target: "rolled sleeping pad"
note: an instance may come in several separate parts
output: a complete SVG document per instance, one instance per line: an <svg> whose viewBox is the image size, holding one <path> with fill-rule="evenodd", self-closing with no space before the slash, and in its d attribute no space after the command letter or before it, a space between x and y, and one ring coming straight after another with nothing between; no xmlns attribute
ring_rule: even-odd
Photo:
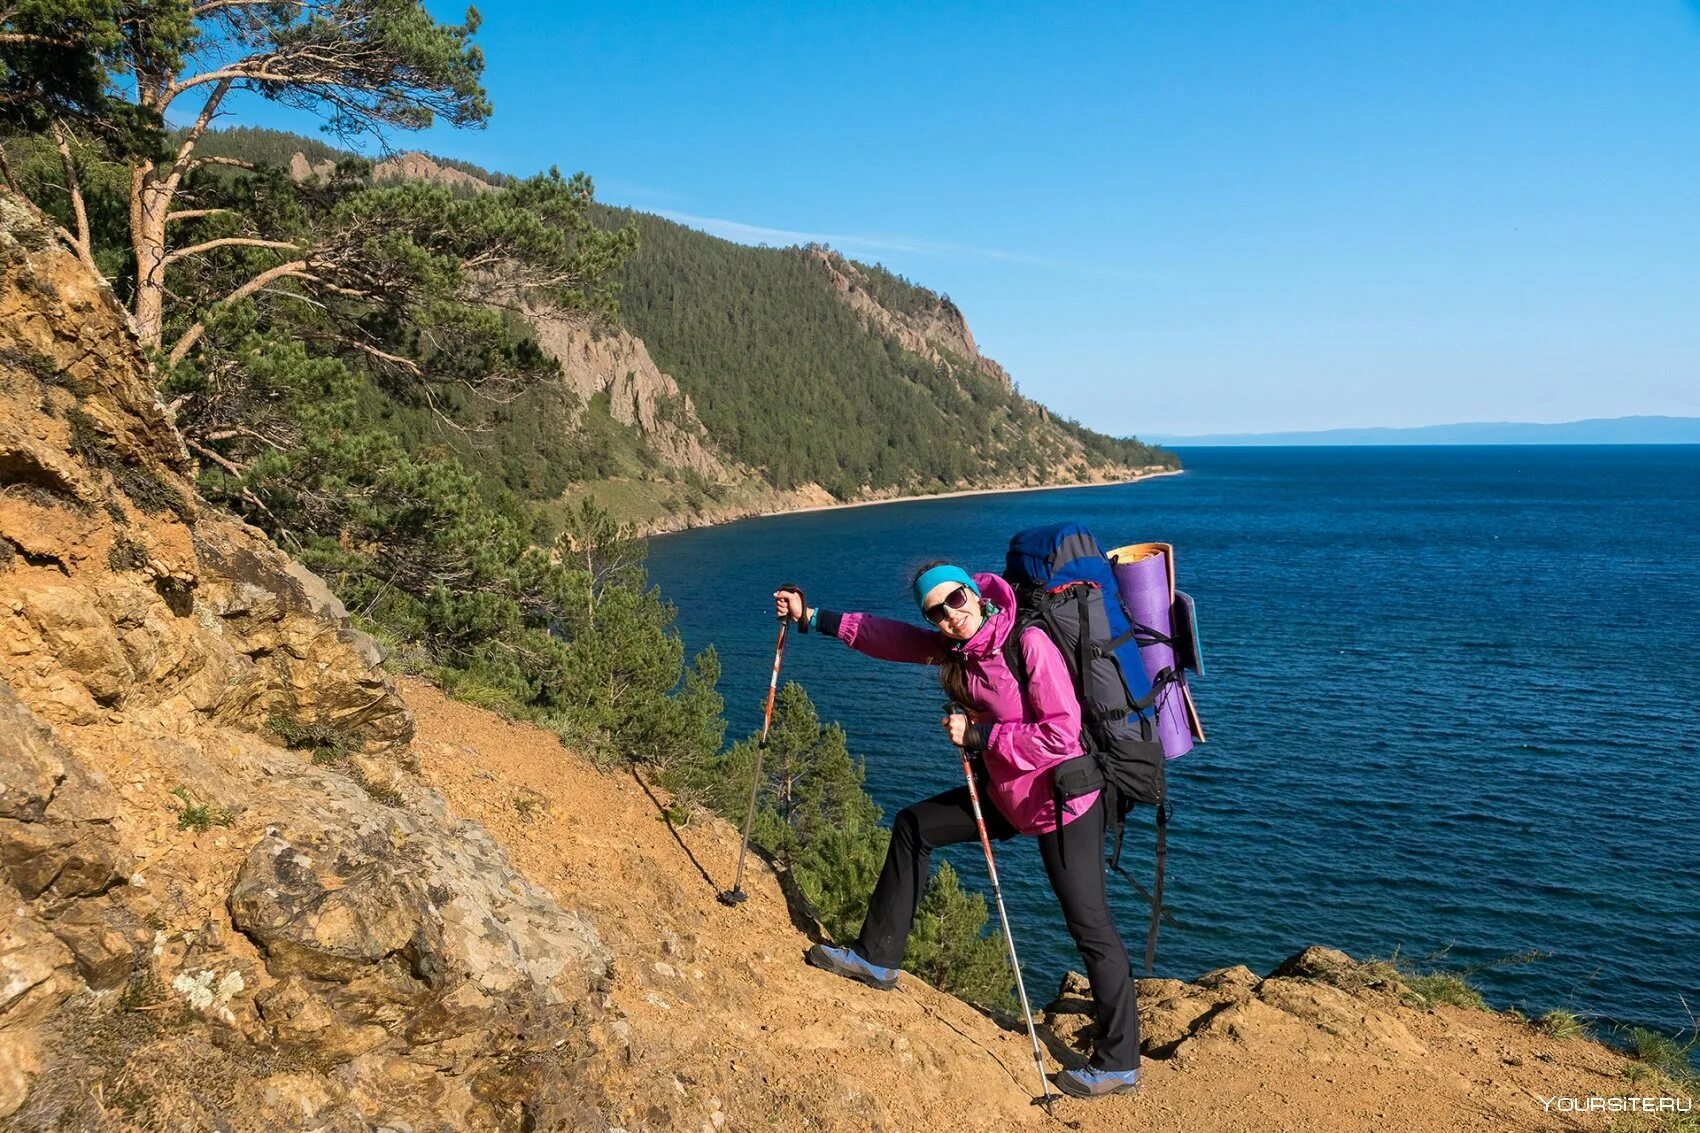
<svg viewBox="0 0 1700 1133"><path fill-rule="evenodd" d="M1168 638L1172 631L1171 609L1175 600L1172 547L1158 542L1120 547L1108 552L1124 608L1130 620ZM1195 739L1204 740L1203 729L1183 678L1165 683L1155 704L1159 736L1167 758L1173 759L1190 751ZM1181 676L1181 667L1171 646L1165 643L1141 644L1138 652L1147 677L1155 681L1156 675L1168 667Z"/></svg>

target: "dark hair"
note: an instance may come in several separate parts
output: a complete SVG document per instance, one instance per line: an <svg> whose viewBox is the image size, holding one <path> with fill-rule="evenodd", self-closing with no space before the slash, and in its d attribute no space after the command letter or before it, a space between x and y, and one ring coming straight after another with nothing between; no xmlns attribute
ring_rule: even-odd
<svg viewBox="0 0 1700 1133"><path fill-rule="evenodd" d="M954 648L947 648L943 657L938 663L940 685L954 703L966 705L967 699L965 663L959 651ZM949 560L934 560L919 567L912 576L911 588L925 572L937 566L952 565ZM981 613L984 618L986 602L981 597Z"/></svg>

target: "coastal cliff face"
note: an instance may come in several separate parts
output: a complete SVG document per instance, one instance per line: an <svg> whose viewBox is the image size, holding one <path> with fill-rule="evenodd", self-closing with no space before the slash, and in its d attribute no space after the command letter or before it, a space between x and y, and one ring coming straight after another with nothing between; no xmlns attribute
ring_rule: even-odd
<svg viewBox="0 0 1700 1133"><path fill-rule="evenodd" d="M738 859L739 831L706 817L682 825L637 770L610 774L564 748L556 735L450 700L425 682L394 680L324 586L263 537L196 498L188 462L111 294L60 250L29 208L0 193L0 1126L10 1131L271 1130L853 1130L1046 1128L1023 1025L984 1014L905 975L895 993L879 993L801 964L819 930L785 878L753 860L740 907L716 902ZM1139 983L1145 1062L1141 1093L1097 1103L1058 1102L1057 1115L1079 1130L1573 1129L1604 1124L1541 1102L1621 1092L1625 1060L1591 1041L1544 1036L1506 1015L1424 1003L1385 970L1312 948L1263 977L1241 968ZM1080 1063L1093 1037L1082 984L1072 976L1040 1014L1047 1070Z"/></svg>

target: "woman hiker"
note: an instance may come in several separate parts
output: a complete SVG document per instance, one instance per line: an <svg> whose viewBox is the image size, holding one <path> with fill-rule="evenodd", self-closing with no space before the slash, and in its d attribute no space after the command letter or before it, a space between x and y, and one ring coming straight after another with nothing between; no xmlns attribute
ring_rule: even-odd
<svg viewBox="0 0 1700 1133"><path fill-rule="evenodd" d="M1015 593L1001 577L938 562L921 569L912 582L913 599L932 630L877 616L805 607L801 592L787 588L774 593L776 614L796 621L801 632L815 631L837 637L852 648L877 659L938 665L946 694L966 711L940 720L949 741L980 757L980 794L994 805L984 813L988 836L1002 841L1018 834L1036 835L1045 869L1090 979L1100 1033L1088 1066L1064 1071L1055 1077L1058 1088L1075 1097L1098 1097L1135 1089L1139 1054L1138 1021L1128 956L1108 909L1103 856L1105 809L1097 791L1067 802L1059 830L1050 781L1050 768L1082 753L1080 709L1063 657L1041 627L1027 627L1019 641L1028 676L1024 688L1008 668L1001 649L1015 625ZM966 784L906 807L895 816L889 849L858 939L846 946L815 945L806 956L810 964L881 989L894 987L927 875L933 848L978 839Z"/></svg>

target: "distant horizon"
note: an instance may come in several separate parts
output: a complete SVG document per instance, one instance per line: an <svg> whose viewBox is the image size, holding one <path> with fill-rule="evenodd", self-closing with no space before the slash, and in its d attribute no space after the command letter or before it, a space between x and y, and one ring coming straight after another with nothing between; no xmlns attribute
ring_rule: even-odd
<svg viewBox="0 0 1700 1133"><path fill-rule="evenodd" d="M1366 426L1311 430L1285 430L1255 433L1222 433L1183 435L1149 434L1139 439L1170 448L1272 445L1316 446L1377 445L1575 445L1700 444L1700 416L1628 415L1617 417L1548 422L1519 421L1455 422L1416 426Z"/></svg>

